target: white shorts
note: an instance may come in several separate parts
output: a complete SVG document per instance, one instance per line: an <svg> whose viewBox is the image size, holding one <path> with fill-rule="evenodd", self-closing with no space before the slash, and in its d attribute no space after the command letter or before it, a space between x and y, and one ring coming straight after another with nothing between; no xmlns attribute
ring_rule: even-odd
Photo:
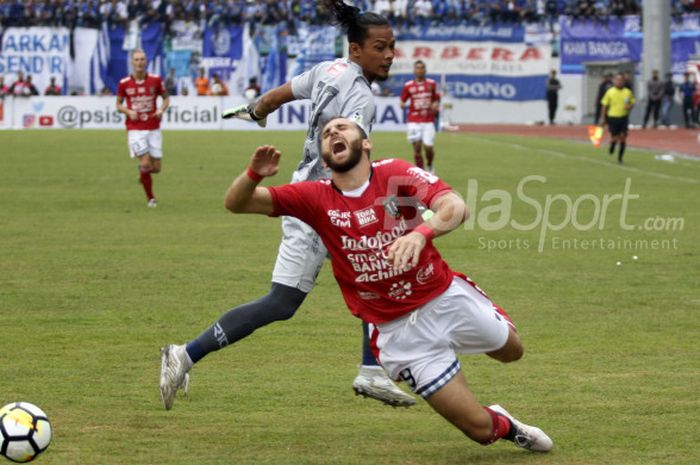
<svg viewBox="0 0 700 465"><path fill-rule="evenodd" d="M273 282L296 288L306 293L311 292L328 252L317 233L307 224L294 217L282 217L282 223L283 237L279 250L272 277Z"/></svg>
<svg viewBox="0 0 700 465"><path fill-rule="evenodd" d="M434 146L436 132L435 131L435 125L433 122L427 123L428 122L422 123L410 122L406 124L408 129L407 136L408 141L412 143L420 141L425 145L430 147Z"/></svg>
<svg viewBox="0 0 700 465"><path fill-rule="evenodd" d="M127 131L128 139L128 144L131 158L139 158L147 153L153 158L162 159L162 134L160 129L155 130L131 130Z"/></svg>
<svg viewBox="0 0 700 465"><path fill-rule="evenodd" d="M413 391L425 398L435 393L459 372L460 364L456 354L488 353L502 348L507 341L510 325L504 316L499 313L495 304L474 285L456 276L447 290L437 298L402 318L376 326L370 325L370 336L379 352L378 360L392 379L406 381Z"/></svg>

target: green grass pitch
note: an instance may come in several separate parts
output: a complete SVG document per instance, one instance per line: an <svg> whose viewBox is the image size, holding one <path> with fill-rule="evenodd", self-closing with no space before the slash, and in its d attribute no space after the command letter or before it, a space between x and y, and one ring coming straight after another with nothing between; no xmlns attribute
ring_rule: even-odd
<svg viewBox="0 0 700 465"><path fill-rule="evenodd" d="M205 358L192 372L191 399L178 398L171 412L162 409L158 391L160 345L194 338L226 309L266 294L280 236L279 219L229 214L223 207L223 194L257 145L273 143L284 152L281 172L273 183L286 183L299 159L303 133L165 132L163 172L154 178L158 209L147 209L135 162L128 159L125 131L3 131L0 140L0 403L27 400L45 409L54 426L53 443L38 463L67 465L154 464L480 464L635 465L700 463L695 430L700 419L700 296L697 289L700 272L700 163L680 158L674 163L655 160L653 153L629 149L624 167L618 166L605 150L567 141L450 133L438 134L436 171L473 205L474 222L436 241L451 267L468 274L515 319L527 350L523 360L506 366L480 355L461 358L468 381L482 403L498 402L525 421L543 427L556 443L549 455L534 455L505 442L486 448L470 442L421 401L413 409L394 409L354 396L350 386L360 359L360 324L346 309L327 265L316 287L293 319L263 328L242 342ZM411 155L403 134L374 134L373 158Z"/></svg>

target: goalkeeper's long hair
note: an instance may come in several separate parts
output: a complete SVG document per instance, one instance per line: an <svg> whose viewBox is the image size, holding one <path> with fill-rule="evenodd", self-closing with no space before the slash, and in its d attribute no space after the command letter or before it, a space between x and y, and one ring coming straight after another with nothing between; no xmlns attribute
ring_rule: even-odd
<svg viewBox="0 0 700 465"><path fill-rule="evenodd" d="M323 3L335 19L335 23L341 27L346 32L347 36L348 42L362 44L368 36L368 31L369 27L386 26L391 25L386 18L373 12L363 12L358 8L347 4L342 0L324 0Z"/></svg>

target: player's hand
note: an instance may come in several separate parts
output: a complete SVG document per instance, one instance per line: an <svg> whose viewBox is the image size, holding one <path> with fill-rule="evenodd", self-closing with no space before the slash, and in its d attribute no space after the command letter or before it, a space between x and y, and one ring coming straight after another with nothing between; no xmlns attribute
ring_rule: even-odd
<svg viewBox="0 0 700 465"><path fill-rule="evenodd" d="M250 167L254 172L263 177L273 176L278 173L279 165L279 160L281 156L281 152L277 150L274 146L268 145L257 147L257 149L251 158Z"/></svg>
<svg viewBox="0 0 700 465"><path fill-rule="evenodd" d="M414 267L418 264L421 252L425 246L427 241L425 236L417 232L412 232L397 239L390 247L388 251L388 258L395 270L402 272Z"/></svg>
<svg viewBox="0 0 700 465"><path fill-rule="evenodd" d="M251 122L257 122L258 125L263 128L266 127L266 117L258 118L255 114L253 110L255 103L252 103L247 105L245 104L234 107L224 110L222 114L222 118L225 119L235 118Z"/></svg>
<svg viewBox="0 0 700 465"><path fill-rule="evenodd" d="M138 114L137 112L133 110L127 109L126 114L129 119L133 120L137 120L138 118Z"/></svg>
<svg viewBox="0 0 700 465"><path fill-rule="evenodd" d="M156 111L154 115L158 120L161 120L163 115L163 111L159 109L159 110Z"/></svg>

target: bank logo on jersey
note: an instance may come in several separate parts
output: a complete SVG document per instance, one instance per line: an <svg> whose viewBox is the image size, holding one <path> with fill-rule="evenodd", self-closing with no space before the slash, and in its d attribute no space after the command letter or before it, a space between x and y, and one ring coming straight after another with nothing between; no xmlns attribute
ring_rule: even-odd
<svg viewBox="0 0 700 465"><path fill-rule="evenodd" d="M370 207L365 209L358 211L353 212L359 226L362 227L375 223L379 220L378 219L373 207Z"/></svg>

